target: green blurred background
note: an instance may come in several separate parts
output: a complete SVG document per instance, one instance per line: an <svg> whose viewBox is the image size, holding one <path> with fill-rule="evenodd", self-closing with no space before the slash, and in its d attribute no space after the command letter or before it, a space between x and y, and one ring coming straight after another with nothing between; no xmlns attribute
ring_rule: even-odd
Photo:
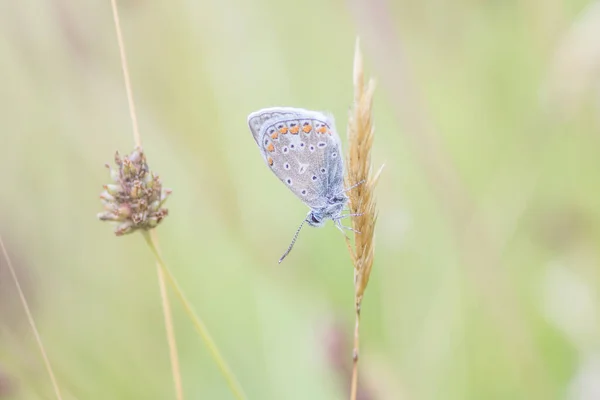
<svg viewBox="0 0 600 400"><path fill-rule="evenodd" d="M264 0L162 1L118 1L143 143L151 166L174 191L167 204L171 214L157 230L164 255L251 399L348 399L349 343L353 325L353 272L343 239L330 222L324 229L304 229L293 252L281 266L277 262L307 210L265 167L246 124L247 114L262 107L282 105L332 111L344 143L347 115L353 97L352 64L356 35L361 37L367 74L376 77L374 165L387 164L377 190L379 205L375 266L362 308L360 379L363 399L600 399L599 242L600 206L600 3L580 0L472 0L274 1ZM4 0L0 5L0 123L0 231L19 274L65 399L174 399L174 394L153 257L138 234L116 239L110 226L95 219L101 208L98 195L109 178L103 163L112 162L114 151L129 152L134 144L109 0ZM0 259L0 399L55 399L4 258ZM233 399L212 358L172 297L186 399Z"/></svg>

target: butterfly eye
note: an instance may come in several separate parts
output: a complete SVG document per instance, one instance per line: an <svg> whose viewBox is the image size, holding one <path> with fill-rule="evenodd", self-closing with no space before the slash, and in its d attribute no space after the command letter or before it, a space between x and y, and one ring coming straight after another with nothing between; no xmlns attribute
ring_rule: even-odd
<svg viewBox="0 0 600 400"><path fill-rule="evenodd" d="M315 214L311 215L311 219L312 223L317 224L318 224L322 221L320 219L316 218Z"/></svg>

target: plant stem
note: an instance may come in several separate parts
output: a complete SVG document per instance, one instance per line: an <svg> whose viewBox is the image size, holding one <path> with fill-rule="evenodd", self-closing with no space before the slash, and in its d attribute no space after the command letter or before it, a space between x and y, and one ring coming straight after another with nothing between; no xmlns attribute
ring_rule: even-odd
<svg viewBox="0 0 600 400"><path fill-rule="evenodd" d="M157 274L166 331L170 357L171 367L177 400L183 400L183 395L182 382L179 364L176 342L172 320L171 311L162 270L157 263ZM111 4L121 63L124 79L124 84L126 90L133 133L134 142L137 147L141 147L142 145L137 118L130 79L124 43L121 30L120 22L116 0L111 0ZM159 242L155 240L156 244Z"/></svg>
<svg viewBox="0 0 600 400"><path fill-rule="evenodd" d="M158 280L166 332L169 349L173 378L176 394L176 398L179 400L184 400L181 375L179 366L179 362L176 342L170 304L165 283L165 276L160 264L156 262ZM151 239L157 252L160 252L154 230L151 234Z"/></svg>
<svg viewBox="0 0 600 400"><path fill-rule="evenodd" d="M360 309L362 300L355 297L355 324L354 331L353 354L353 363L352 374L351 389L351 393L350 400L356 400L357 393L358 379L358 370L359 348L359 336L360 314ZM356 270L355 275L356 277Z"/></svg>
<svg viewBox="0 0 600 400"><path fill-rule="evenodd" d="M14 281L19 296L25 311L29 323L32 329L44 363L52 384L57 399L62 400L62 396L50 362L46 352L38 330L30 310L29 306L17 277L16 273L3 241L0 236L0 245L3 254L7 262L8 267Z"/></svg>
<svg viewBox="0 0 600 400"><path fill-rule="evenodd" d="M158 250L156 234L143 231L142 233L148 245L156 258L159 271L158 276L165 317L165 322L169 343L173 373L178 396L181 396L181 381L177 357L170 310L164 282L165 275L201 337L207 346L222 373L226 379L230 388L237 399L246 399L244 392L216 346L204 324L197 315L183 293L174 277L164 262ZM111 0L113 15L124 78L132 123L134 140L137 146L141 147L141 142L133 98L124 45L121 30L116 0Z"/></svg>
<svg viewBox="0 0 600 400"><path fill-rule="evenodd" d="M208 348L213 358L217 364L222 374L225 378L234 396L239 400L245 400L246 397L241 386L218 349L208 330L203 322L195 312L191 304L187 299L169 268L166 265L162 257L157 250L153 240L147 231L143 231L142 233L147 243L154 255L163 272L184 308L188 316L192 322L196 330Z"/></svg>
<svg viewBox="0 0 600 400"><path fill-rule="evenodd" d="M111 4L115 28L119 50L125 85L133 131L134 141L137 146L141 147L141 141L133 97L127 62L125 48L121 30L120 22L116 0L111 0Z"/></svg>

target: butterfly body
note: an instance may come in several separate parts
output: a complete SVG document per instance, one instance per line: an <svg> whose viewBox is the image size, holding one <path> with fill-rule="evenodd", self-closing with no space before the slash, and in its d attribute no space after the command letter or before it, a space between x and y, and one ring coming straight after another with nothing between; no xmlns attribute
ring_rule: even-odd
<svg viewBox="0 0 600 400"><path fill-rule="evenodd" d="M340 222L342 212L349 198L344 194L344 169L340 138L337 133L333 117L321 112L289 107L274 107L261 109L248 115L248 125L266 164L271 170L293 193L311 209L304 221L312 226L322 227L327 219L332 219L338 228L343 228Z"/></svg>

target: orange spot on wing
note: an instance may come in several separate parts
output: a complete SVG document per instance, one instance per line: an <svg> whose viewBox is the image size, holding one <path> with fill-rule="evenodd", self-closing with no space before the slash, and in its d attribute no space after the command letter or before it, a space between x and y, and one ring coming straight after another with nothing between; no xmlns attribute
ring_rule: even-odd
<svg viewBox="0 0 600 400"><path fill-rule="evenodd" d="M322 134L326 133L327 132L327 128L323 125L317 129L317 133L318 132Z"/></svg>
<svg viewBox="0 0 600 400"><path fill-rule="evenodd" d="M271 138L273 139L277 139L279 134L279 132L275 132L271 134Z"/></svg>
<svg viewBox="0 0 600 400"><path fill-rule="evenodd" d="M273 143L271 143L267 146L267 150L270 152L274 152L274 147Z"/></svg>
<svg viewBox="0 0 600 400"><path fill-rule="evenodd" d="M272 166L273 164L273 159L270 157L267 158L267 159L269 166Z"/></svg>
<svg viewBox="0 0 600 400"><path fill-rule="evenodd" d="M288 132L288 128L284 126L285 127L281 127L279 130L280 133L283 134L287 134Z"/></svg>
<svg viewBox="0 0 600 400"><path fill-rule="evenodd" d="M291 134L298 134L299 130L300 129L298 125L294 125L296 126L291 127L289 130Z"/></svg>
<svg viewBox="0 0 600 400"><path fill-rule="evenodd" d="M305 124L307 125L304 125L302 129L304 131L302 132L308 133L312 130L312 126L309 124Z"/></svg>

